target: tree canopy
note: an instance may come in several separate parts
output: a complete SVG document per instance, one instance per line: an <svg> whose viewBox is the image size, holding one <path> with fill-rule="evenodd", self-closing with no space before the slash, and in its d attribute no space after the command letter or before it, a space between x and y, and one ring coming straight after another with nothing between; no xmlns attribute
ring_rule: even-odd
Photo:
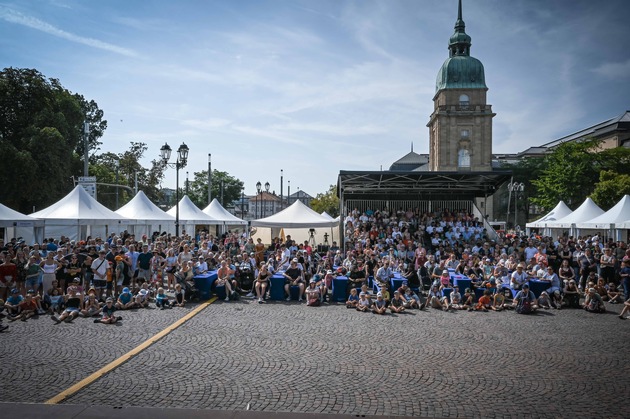
<svg viewBox="0 0 630 419"><path fill-rule="evenodd" d="M244 183L240 180L222 171L212 170L212 197L217 198L223 207L229 207L232 202L241 198L241 194L244 188ZM203 209L208 205L208 170L194 173L193 178L189 183L188 192L189 197L196 206ZM223 195L220 192L223 184ZM221 196L223 196L223 200L221 200Z"/></svg>
<svg viewBox="0 0 630 419"><path fill-rule="evenodd" d="M330 216L335 217L339 216L339 199L337 196L337 189L336 185L330 185L329 190L324 193L318 193L316 197L312 201L311 199L310 205L312 209L319 213L326 211Z"/></svg>
<svg viewBox="0 0 630 419"><path fill-rule="evenodd" d="M97 150L100 145L99 139L108 125L95 101L87 101L80 95L72 93L63 87L57 79L48 79L34 69L6 68L0 72L0 153L7 164L0 165L0 181L5 185L15 186L0 188L0 202L21 212L30 213L35 208L40 209L51 204L69 191L72 185L72 176L81 174L81 158L84 149L83 140L83 125L86 120L90 123L88 147L92 151Z"/></svg>

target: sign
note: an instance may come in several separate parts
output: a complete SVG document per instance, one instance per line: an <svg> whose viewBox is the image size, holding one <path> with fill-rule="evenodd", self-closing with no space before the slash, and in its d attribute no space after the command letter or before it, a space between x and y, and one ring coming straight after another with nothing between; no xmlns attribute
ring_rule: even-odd
<svg viewBox="0 0 630 419"><path fill-rule="evenodd" d="M84 176L82 177L78 177L78 182L80 186L84 188L84 189L92 198L97 199L96 186L96 177L94 176Z"/></svg>

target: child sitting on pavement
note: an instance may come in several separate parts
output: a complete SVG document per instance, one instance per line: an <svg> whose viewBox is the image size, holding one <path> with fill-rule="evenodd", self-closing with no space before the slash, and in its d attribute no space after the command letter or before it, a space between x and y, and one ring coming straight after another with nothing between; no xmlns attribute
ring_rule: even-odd
<svg viewBox="0 0 630 419"><path fill-rule="evenodd" d="M90 292L87 299L84 304L84 309L79 313L83 317L93 317L101 313L101 309L99 301L96 298L95 292Z"/></svg>
<svg viewBox="0 0 630 419"><path fill-rule="evenodd" d="M466 309L470 308L474 306L474 295L470 288L465 288L465 293L463 297L463 308Z"/></svg>
<svg viewBox="0 0 630 419"><path fill-rule="evenodd" d="M396 290L395 292L394 290L394 296L390 303L389 307L391 312L394 313L403 313L405 310L405 305L406 301L405 300L401 295L400 291Z"/></svg>
<svg viewBox="0 0 630 419"><path fill-rule="evenodd" d="M453 286L453 290L450 295L450 308L456 310L460 310L464 309L462 302L462 298L457 285Z"/></svg>
<svg viewBox="0 0 630 419"><path fill-rule="evenodd" d="M28 290L25 298L19 303L20 312L17 316L9 317L9 320L14 321L18 319L25 321L30 318L38 314L38 309L36 301L34 299L35 290Z"/></svg>
<svg viewBox="0 0 630 419"><path fill-rule="evenodd" d="M468 309L470 311L481 311L488 312L492 305L491 292L489 289L485 289L487 290L484 290L483 294L479 299L476 305L475 306Z"/></svg>
<svg viewBox="0 0 630 419"><path fill-rule="evenodd" d="M505 290L499 285L493 297L493 303L491 307L492 311L501 311L506 308L505 299Z"/></svg>
<svg viewBox="0 0 630 419"><path fill-rule="evenodd" d="M143 282L143 288L141 288L137 294L136 293L135 300L136 306L139 308L145 308L149 306L149 293L147 289L145 288L147 284Z"/></svg>
<svg viewBox="0 0 630 419"><path fill-rule="evenodd" d="M161 309L168 308L172 308L172 306L169 300L169 298L167 294L165 294L164 289L163 287L159 287L157 291L157 293L155 299L156 306Z"/></svg>
<svg viewBox="0 0 630 419"><path fill-rule="evenodd" d="M612 304L616 304L621 303L623 302L622 297L622 293L617 291L617 286L612 282L608 284L607 292L608 302Z"/></svg>
<svg viewBox="0 0 630 419"><path fill-rule="evenodd" d="M346 303L346 307L349 308L355 308L358 306L360 299L358 294L356 288L352 288L350 291L350 294Z"/></svg>
<svg viewBox="0 0 630 419"><path fill-rule="evenodd" d="M115 305L118 310L126 310L136 308L136 304L134 299L128 287L124 287L120 295L119 295Z"/></svg>
<svg viewBox="0 0 630 419"><path fill-rule="evenodd" d="M71 322L78 317L80 312L83 307L83 301L81 297L76 295L76 291L74 287L68 287L68 293L65 297L65 302L66 308L58 318L56 315L51 315L51 319L57 323L64 321Z"/></svg>
<svg viewBox="0 0 630 419"><path fill-rule="evenodd" d="M373 302L372 309L372 313L381 315L386 314L386 309L387 305L385 300L384 300L382 292L378 292L377 295L377 300Z"/></svg>
<svg viewBox="0 0 630 419"><path fill-rule="evenodd" d="M370 300L367 298L367 294L366 293L362 291L359 296L360 298L358 305L356 306L356 310L364 312L366 312L370 310L371 304Z"/></svg>
<svg viewBox="0 0 630 419"><path fill-rule="evenodd" d="M102 309L102 317L99 319L95 319L93 323L113 324L123 319L122 317L115 315L116 307L114 306L114 302L112 298L108 297L105 304Z"/></svg>
<svg viewBox="0 0 630 419"><path fill-rule="evenodd" d="M548 293L545 291L543 291L538 299L538 305L540 308L547 309L547 310L551 308L551 300L549 297Z"/></svg>

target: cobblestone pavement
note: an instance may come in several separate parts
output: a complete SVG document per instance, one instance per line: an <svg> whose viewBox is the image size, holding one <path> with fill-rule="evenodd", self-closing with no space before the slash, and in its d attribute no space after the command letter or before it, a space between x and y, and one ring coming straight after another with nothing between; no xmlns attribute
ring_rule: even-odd
<svg viewBox="0 0 630 419"><path fill-rule="evenodd" d="M217 302L147 349L64 401L75 405L137 406L240 410L304 413L339 413L357 415L390 415L436 417L592 417L627 418L627 390L630 385L629 362L630 322L617 319L620 306L608 306L612 312L596 316L579 310L545 311L528 317L510 312L441 312L433 310L381 316L357 312L336 304L312 309L296 302L259 304L251 300L227 303ZM0 402L43 402L115 359L186 314L189 309L153 310L123 313L122 325L103 325L79 318L72 324L55 325L47 318L12 323L8 332L0 333L0 373L5 383L0 389Z"/></svg>

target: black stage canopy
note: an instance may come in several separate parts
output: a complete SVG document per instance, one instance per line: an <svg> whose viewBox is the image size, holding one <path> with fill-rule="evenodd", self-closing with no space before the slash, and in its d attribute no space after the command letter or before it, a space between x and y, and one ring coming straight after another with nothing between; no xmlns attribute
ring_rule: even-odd
<svg viewBox="0 0 630 419"><path fill-rule="evenodd" d="M360 199L365 200L461 200L468 199L472 200L476 197L483 197L492 195L504 183L510 180L513 171L467 172L427 172L417 171L409 172L387 171L340 171L338 179L338 196L344 200Z"/></svg>

